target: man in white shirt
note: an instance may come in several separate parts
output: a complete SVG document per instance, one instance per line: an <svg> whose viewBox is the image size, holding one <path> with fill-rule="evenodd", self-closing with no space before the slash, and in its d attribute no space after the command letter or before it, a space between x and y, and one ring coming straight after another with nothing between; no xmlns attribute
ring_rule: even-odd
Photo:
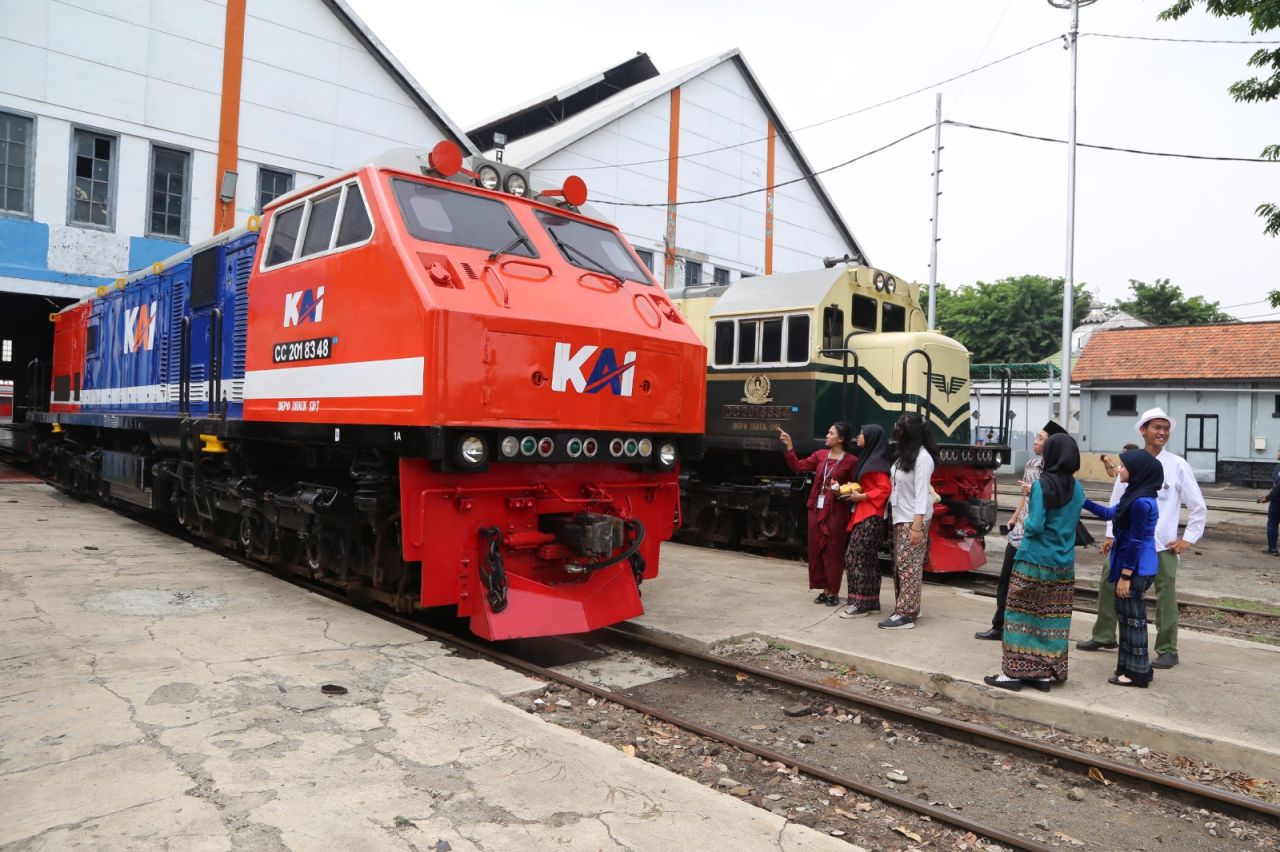
<svg viewBox="0 0 1280 852"><path fill-rule="evenodd" d="M1157 630L1153 667L1167 669L1178 664L1177 639L1178 613L1176 591L1176 576L1180 554L1203 536L1207 514L1207 507L1191 466L1183 459L1164 448L1176 423L1158 406L1143 413L1136 427L1145 442L1145 449L1160 461L1164 469L1164 483L1157 498L1158 514L1155 543L1159 562L1155 585L1157 600L1156 618ZM1114 586L1107 581L1108 572L1104 570L1099 585L1098 615L1091 638L1077 643L1077 648L1089 651L1116 647L1117 626L1114 603ZM1125 491L1126 484L1117 478L1109 503L1114 506ZM1188 524L1181 537L1178 533L1181 508L1184 504L1189 510ZM1113 543L1112 528L1109 522L1101 552L1108 555Z"/></svg>

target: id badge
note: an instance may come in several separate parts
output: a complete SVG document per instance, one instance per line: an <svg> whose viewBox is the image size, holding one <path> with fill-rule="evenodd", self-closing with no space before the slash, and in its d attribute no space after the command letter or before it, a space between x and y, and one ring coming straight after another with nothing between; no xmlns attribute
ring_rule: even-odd
<svg viewBox="0 0 1280 852"><path fill-rule="evenodd" d="M823 509L825 502L825 493L820 493L817 498L816 505L816 509Z"/></svg>

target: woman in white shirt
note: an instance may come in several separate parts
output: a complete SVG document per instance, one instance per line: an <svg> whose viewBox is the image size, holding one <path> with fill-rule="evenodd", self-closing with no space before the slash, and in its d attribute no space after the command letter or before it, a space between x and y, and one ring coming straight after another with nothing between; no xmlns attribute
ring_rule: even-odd
<svg viewBox="0 0 1280 852"><path fill-rule="evenodd" d="M895 425L893 435L896 445L895 460L891 469L892 495L890 500L896 604L894 613L877 625L883 629L912 629L920 610L923 565L928 553L929 543L928 532L933 511L930 482L935 466L936 445L932 434L922 416L914 411L901 414Z"/></svg>

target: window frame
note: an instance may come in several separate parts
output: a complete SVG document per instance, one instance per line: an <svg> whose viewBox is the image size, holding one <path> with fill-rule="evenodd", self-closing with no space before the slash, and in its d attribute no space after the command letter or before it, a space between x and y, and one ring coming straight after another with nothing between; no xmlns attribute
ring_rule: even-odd
<svg viewBox="0 0 1280 852"><path fill-rule="evenodd" d="M26 158L23 167L25 171L25 177L23 190L25 198L25 211L16 211L5 208L0 208L0 217L29 220L34 218L34 201L35 165L37 123L37 116L8 108L0 109L0 114L29 122L30 129L28 137Z"/></svg>
<svg viewBox="0 0 1280 852"><path fill-rule="evenodd" d="M722 368L742 368L765 369L803 366L812 362L813 322L808 311L791 311L736 317L714 318L712 322L713 333L711 366ZM790 347L791 317L802 316L808 319L808 339L806 343L806 358L802 361L792 361L787 359ZM761 361L764 336L764 323L770 320L780 320L782 325L780 352L782 361ZM716 330L720 323L733 322L733 359L731 363L721 363L716 360ZM739 346L742 339L741 328L744 323L755 324L754 360L744 362L739 356Z"/></svg>
<svg viewBox="0 0 1280 852"><path fill-rule="evenodd" d="M68 166L68 176L66 222L68 226L106 232L114 232L116 223L116 205L118 198L118 178L121 147L121 138L120 134L86 125L71 124ZM103 225L90 222L83 222L74 219L76 178L75 170L77 137L81 133L111 138L113 145L108 180L107 224Z"/></svg>
<svg viewBox="0 0 1280 852"><path fill-rule="evenodd" d="M193 150L152 142L150 148L148 171L148 190L146 216L144 234L149 238L175 241L185 243L189 243L190 224L192 172L194 165L194 154ZM180 225L180 234L176 236L167 234L158 233L152 230L152 217L154 210L155 157L158 150L162 150L183 155L186 159L181 200Z"/></svg>
<svg viewBox="0 0 1280 852"><path fill-rule="evenodd" d="M262 215L264 208L277 199L289 194L295 190L297 183L297 171L282 170L259 164L257 168L257 175L255 191L255 209L258 216ZM289 189L275 196L265 204L262 201L262 185L264 172L268 172L274 175L286 175L289 179Z"/></svg>
<svg viewBox="0 0 1280 852"><path fill-rule="evenodd" d="M881 333L891 333L904 332L908 331L909 325L909 316L908 307L897 303L886 300L881 300L880 310L879 327ZM899 312L901 315L901 328L894 331L889 331L887 321L889 312Z"/></svg>
<svg viewBox="0 0 1280 852"><path fill-rule="evenodd" d="M1280 418L1280 394L1275 394L1274 397L1272 418Z"/></svg>
<svg viewBox="0 0 1280 852"><path fill-rule="evenodd" d="M713 266L713 275L712 284L715 286L728 286L730 283L730 271L727 267Z"/></svg>
<svg viewBox="0 0 1280 852"><path fill-rule="evenodd" d="M640 248L633 245L632 247L643 268L651 275L655 274L654 264L655 260L655 251L651 249Z"/></svg>
<svg viewBox="0 0 1280 852"><path fill-rule="evenodd" d="M273 211L269 230L261 252L258 268L260 272L273 271L368 245L377 235L378 227L370 206L367 191L356 175L344 180L315 189L304 197ZM312 202L332 196L336 188L339 192L339 203L330 232L327 249L304 255L300 254L310 222ZM278 218L281 214L299 207L304 207L291 259L270 265L266 263ZM335 244L351 189L353 185L357 187L367 217L370 223L370 234L364 240L339 246Z"/></svg>
<svg viewBox="0 0 1280 852"><path fill-rule="evenodd" d="M1137 394L1126 394L1108 393L1108 409L1107 414L1110 416L1135 416L1138 414L1137 403ZM1123 399L1133 399L1133 407L1130 409L1116 408L1116 400L1117 396Z"/></svg>
<svg viewBox="0 0 1280 852"><path fill-rule="evenodd" d="M703 286L702 278L703 268L702 262L693 260L684 259L684 286L688 287ZM690 282L690 276L692 268L697 268L697 280Z"/></svg>
<svg viewBox="0 0 1280 852"><path fill-rule="evenodd" d="M867 294L854 292L851 297L850 306L850 330L855 332L868 333L878 333L882 323L882 312L883 300ZM870 328L857 324L857 318L858 312L856 308L859 300L869 301L873 306L874 325Z"/></svg>

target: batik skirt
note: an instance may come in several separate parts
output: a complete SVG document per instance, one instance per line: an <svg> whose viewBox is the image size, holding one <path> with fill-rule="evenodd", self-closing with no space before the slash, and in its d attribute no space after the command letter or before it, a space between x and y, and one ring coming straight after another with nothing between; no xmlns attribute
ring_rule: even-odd
<svg viewBox="0 0 1280 852"><path fill-rule="evenodd" d="M1052 678L1064 682L1068 675L1068 650L1074 583L1074 565L1054 568L1016 559L1010 581L1003 630L1002 670L1007 677L1026 679Z"/></svg>
<svg viewBox="0 0 1280 852"><path fill-rule="evenodd" d="M853 527L845 553L844 562L848 578L848 604L862 610L880 610L881 575L879 553L886 520L880 516L868 516Z"/></svg>

